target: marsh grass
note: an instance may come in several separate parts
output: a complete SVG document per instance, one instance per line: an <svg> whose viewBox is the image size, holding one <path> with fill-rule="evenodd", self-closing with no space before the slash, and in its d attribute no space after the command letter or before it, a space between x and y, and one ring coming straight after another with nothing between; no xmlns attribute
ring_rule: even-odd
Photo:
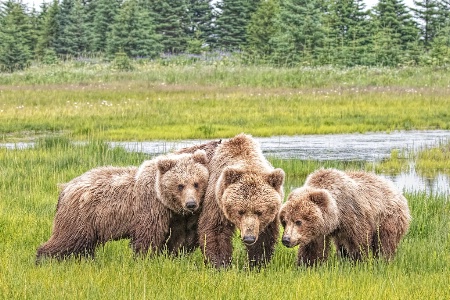
<svg viewBox="0 0 450 300"><path fill-rule="evenodd" d="M450 175L450 142L446 141L443 141L436 146L425 147L416 151L408 152L400 152L397 150L393 150L389 158L382 161L375 166L375 170L378 172L382 172L390 174L397 174L400 172L406 172L410 171L411 167L414 168L417 173L424 177L433 177L440 173Z"/></svg>
<svg viewBox="0 0 450 300"><path fill-rule="evenodd" d="M257 272L248 270L243 244L236 239L233 266L227 271L217 271L205 266L199 249L190 255L172 258L163 255L155 258L134 258L126 240L111 242L98 249L94 260L73 258L60 262L48 260L37 267L34 262L36 248L49 238L58 194L57 184L67 181L91 168L101 165L138 165L149 156L137 153L130 153L120 148L110 148L100 140L92 140L85 145L59 138L39 140L36 147L22 150L7 150L0 147L0 252L0 298L5 299L342 299L444 299L450 298L450 217L450 202L439 195L407 194L413 218L410 230L400 245L395 259L389 263L374 259L355 264L333 256L325 264L313 268L295 267L296 249L288 249L278 243L273 261L266 267ZM271 159L273 165L284 168L292 185L301 185L307 173L322 165L317 162L287 161ZM360 165L328 162L326 166L355 169Z"/></svg>
<svg viewBox="0 0 450 300"><path fill-rule="evenodd" d="M450 129L448 118L450 114L450 88L423 89L397 88L328 88L312 89L288 88L228 87L197 85L176 85L154 84L139 80L108 83L10 86L0 86L0 135L5 142L48 133L63 135L72 139L85 140L94 138L121 141L159 139L186 139L231 137L240 132L245 132L258 136L347 133L351 132L386 131L420 129Z"/></svg>

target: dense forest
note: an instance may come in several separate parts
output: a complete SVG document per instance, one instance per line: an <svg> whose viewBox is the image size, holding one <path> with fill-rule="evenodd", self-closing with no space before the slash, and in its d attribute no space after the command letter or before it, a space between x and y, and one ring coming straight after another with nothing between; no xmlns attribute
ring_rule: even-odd
<svg viewBox="0 0 450 300"><path fill-rule="evenodd" d="M20 0L0 1L0 71L7 72L24 69L33 62L52 63L67 59L100 58L108 61L119 55L130 58L153 60L175 55L188 55L201 58L206 53L224 53L238 56L244 63L280 66L315 66L328 65L349 67L358 66L450 65L450 0L414 0L414 8L409 8L400 0L380 0L372 9L367 9L363 0L215 0L56 0L45 2L39 7L29 7Z"/></svg>

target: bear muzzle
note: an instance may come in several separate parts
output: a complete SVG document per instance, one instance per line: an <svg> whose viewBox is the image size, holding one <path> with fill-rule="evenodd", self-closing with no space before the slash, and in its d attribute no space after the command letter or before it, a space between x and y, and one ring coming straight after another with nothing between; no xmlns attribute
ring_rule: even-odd
<svg viewBox="0 0 450 300"><path fill-rule="evenodd" d="M247 245L251 245L255 243L257 239L256 236L252 235L244 235L242 239L243 242Z"/></svg>
<svg viewBox="0 0 450 300"><path fill-rule="evenodd" d="M259 222L257 218L253 217L244 217L244 219L240 222L242 222L240 227L241 233L241 238L244 243L248 246L253 244L257 241L259 232Z"/></svg>
<svg viewBox="0 0 450 300"><path fill-rule="evenodd" d="M286 235L283 235L282 240L282 244L285 246L290 248L291 247L292 247L291 243L291 239L290 236Z"/></svg>
<svg viewBox="0 0 450 300"><path fill-rule="evenodd" d="M185 205L185 209L188 211L193 212L197 210L198 206L197 202L195 200L191 199L187 201L186 201Z"/></svg>

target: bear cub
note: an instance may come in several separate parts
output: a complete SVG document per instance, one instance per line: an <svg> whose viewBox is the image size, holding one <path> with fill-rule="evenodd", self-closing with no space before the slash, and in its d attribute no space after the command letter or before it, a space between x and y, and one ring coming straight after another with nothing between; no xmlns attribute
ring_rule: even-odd
<svg viewBox="0 0 450 300"><path fill-rule="evenodd" d="M327 259L330 248L330 243L334 242L339 255L355 260L367 258L370 252L376 257L381 255L388 260L393 258L397 247L401 239L408 230L411 217L406 198L401 194L389 180L371 173L355 171L345 172L333 169L319 169L308 176L304 185L292 191L280 211L279 217L284 230L281 242L288 247L299 245L298 256L298 264L312 265L316 263Z"/></svg>
<svg viewBox="0 0 450 300"><path fill-rule="evenodd" d="M129 238L135 254L156 253L168 248L168 252L177 253L185 243L184 236L177 236L178 232L170 227L175 225L172 220L191 216L195 216L200 211L208 181L207 156L204 150L198 150L191 154L171 154L143 162L140 167L100 167L91 170L63 185L58 200L51 238L38 248L36 258L37 264L44 257L64 258L70 255L93 257L96 247L108 241Z"/></svg>

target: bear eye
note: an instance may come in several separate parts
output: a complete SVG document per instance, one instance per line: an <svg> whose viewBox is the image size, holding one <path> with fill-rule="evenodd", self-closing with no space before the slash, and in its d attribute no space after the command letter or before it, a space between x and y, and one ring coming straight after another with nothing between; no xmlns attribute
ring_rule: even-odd
<svg viewBox="0 0 450 300"><path fill-rule="evenodd" d="M281 224L284 229L286 226L286 221L285 220L281 220Z"/></svg>
<svg viewBox="0 0 450 300"><path fill-rule="evenodd" d="M196 181L194 184L194 188L196 188L196 190L199 186L199 185Z"/></svg>
<svg viewBox="0 0 450 300"><path fill-rule="evenodd" d="M294 223L298 226L301 226L302 225L302 221L300 220L298 220Z"/></svg>
<svg viewBox="0 0 450 300"><path fill-rule="evenodd" d="M178 190L181 191L184 189L184 185L183 184L179 184L178 186Z"/></svg>
<svg viewBox="0 0 450 300"><path fill-rule="evenodd" d="M258 216L261 216L262 215L262 211L257 211L254 213Z"/></svg>
<svg viewBox="0 0 450 300"><path fill-rule="evenodd" d="M244 216L245 212L244 210L240 210L239 209L238 214L242 216L243 214Z"/></svg>

